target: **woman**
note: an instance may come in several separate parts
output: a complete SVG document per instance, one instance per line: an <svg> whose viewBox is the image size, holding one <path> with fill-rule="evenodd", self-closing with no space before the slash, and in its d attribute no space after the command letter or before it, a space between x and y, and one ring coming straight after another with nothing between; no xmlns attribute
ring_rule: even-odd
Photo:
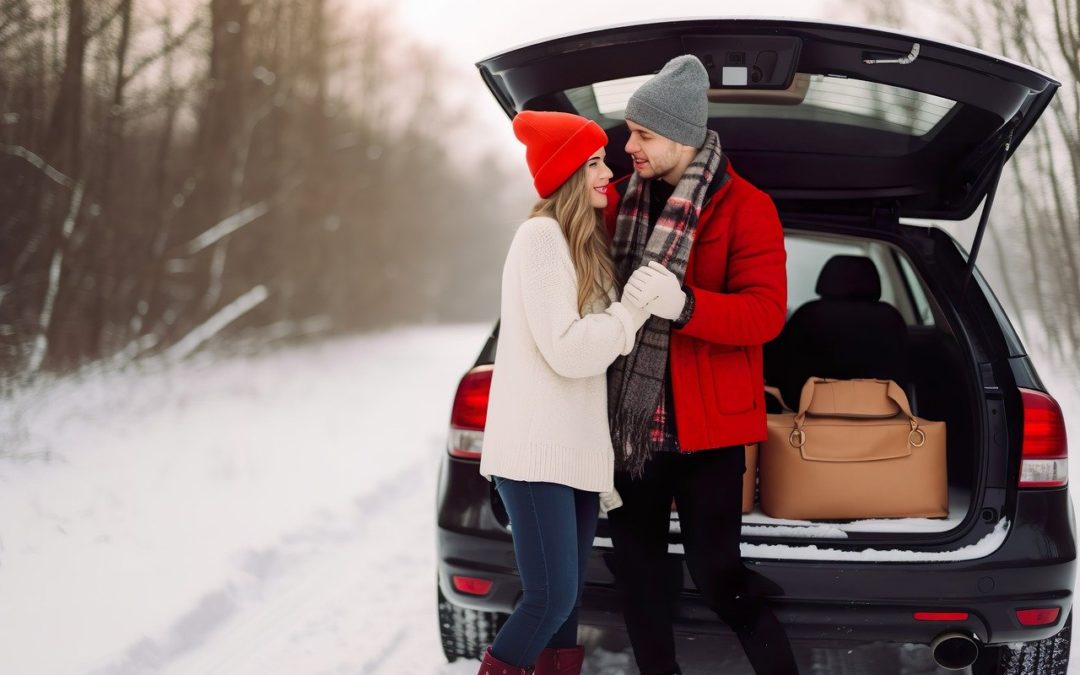
<svg viewBox="0 0 1080 675"><path fill-rule="evenodd" d="M615 302L610 243L602 222L602 210L607 204L607 186L613 172L603 163L607 136L595 122L568 113L523 111L513 119L514 134L526 145L526 159L540 199L510 245L503 273L500 334L494 368L480 472L493 480L510 518L516 558L524 592L522 600L497 635L481 664L480 675L518 675L534 665L536 674L579 674L585 652L577 643L577 609L584 586L584 571L596 529L599 493L613 491L613 451L608 430L606 370L618 355L631 352L637 332L650 314L634 305Z"/></svg>

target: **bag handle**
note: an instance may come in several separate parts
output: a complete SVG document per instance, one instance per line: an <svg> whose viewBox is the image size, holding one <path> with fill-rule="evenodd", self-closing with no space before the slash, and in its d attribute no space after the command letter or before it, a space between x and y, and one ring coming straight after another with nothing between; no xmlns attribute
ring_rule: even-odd
<svg viewBox="0 0 1080 675"><path fill-rule="evenodd" d="M806 441L806 435L803 427L807 413L813 399L815 384L848 381L872 382L886 385L886 395L897 404L901 411L908 419L911 426L908 441L912 447L922 447L926 439L925 433L919 426L917 418L912 413L908 399L901 387L895 381L869 378L850 380L844 380L815 377L810 377L804 385L800 397L799 409L794 418L794 428L789 436L789 443L794 447L802 450Z"/></svg>
<svg viewBox="0 0 1080 675"><path fill-rule="evenodd" d="M784 413L785 412L793 412L784 400L779 388L775 386L766 385L763 390L768 394L772 395L779 403Z"/></svg>

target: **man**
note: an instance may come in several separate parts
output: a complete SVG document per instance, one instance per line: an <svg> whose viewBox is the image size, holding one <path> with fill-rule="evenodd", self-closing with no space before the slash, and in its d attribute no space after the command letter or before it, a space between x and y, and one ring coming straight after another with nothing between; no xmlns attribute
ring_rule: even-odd
<svg viewBox="0 0 1080 675"><path fill-rule="evenodd" d="M679 673L671 624L676 590L667 583L667 539L672 498L678 509L687 565L697 587L712 609L734 629L756 673L798 673L783 627L755 593L740 559L741 491L745 445L766 438L762 345L780 332L786 315L786 257L781 226L772 199L737 175L721 150L716 132L708 130L708 72L695 56L675 57L629 99L625 116L630 135L625 148L635 164L615 222L613 249L618 276L630 280L623 300L638 304L653 315L640 333L636 348L609 369L609 414L616 457L615 485L624 506L609 513L619 583L625 594L624 618L642 675Z"/></svg>

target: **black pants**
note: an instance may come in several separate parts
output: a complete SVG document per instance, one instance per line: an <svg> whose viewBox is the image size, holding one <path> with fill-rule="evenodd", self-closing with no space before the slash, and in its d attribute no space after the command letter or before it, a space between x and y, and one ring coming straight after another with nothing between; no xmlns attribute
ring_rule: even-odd
<svg viewBox="0 0 1080 675"><path fill-rule="evenodd" d="M641 675L655 675L679 672L676 660L672 621L677 589L665 573L671 566L667 552L672 497L677 504L687 566L698 589L709 606L735 631L751 664L759 675L790 675L798 672L784 629L761 599L760 586L742 564L740 552L742 478L745 470L744 447L736 446L692 453L658 453L645 467L643 477L635 479L624 472L616 472L615 483L624 505L608 513L617 563L616 576L624 595L624 618Z"/></svg>

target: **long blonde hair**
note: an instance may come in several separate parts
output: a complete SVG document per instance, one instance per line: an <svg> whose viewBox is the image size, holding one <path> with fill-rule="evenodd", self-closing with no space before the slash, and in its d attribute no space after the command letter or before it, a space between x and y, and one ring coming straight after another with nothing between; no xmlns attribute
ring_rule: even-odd
<svg viewBox="0 0 1080 675"><path fill-rule="evenodd" d="M586 179L586 164L575 171L550 197L539 200L533 207L529 217L543 216L554 218L559 224L568 243L578 282L578 311L584 317L587 308L594 299L602 298L606 307L608 289L613 285L614 267L610 251L611 243L604 225L602 209L597 209L590 204L589 186Z"/></svg>

